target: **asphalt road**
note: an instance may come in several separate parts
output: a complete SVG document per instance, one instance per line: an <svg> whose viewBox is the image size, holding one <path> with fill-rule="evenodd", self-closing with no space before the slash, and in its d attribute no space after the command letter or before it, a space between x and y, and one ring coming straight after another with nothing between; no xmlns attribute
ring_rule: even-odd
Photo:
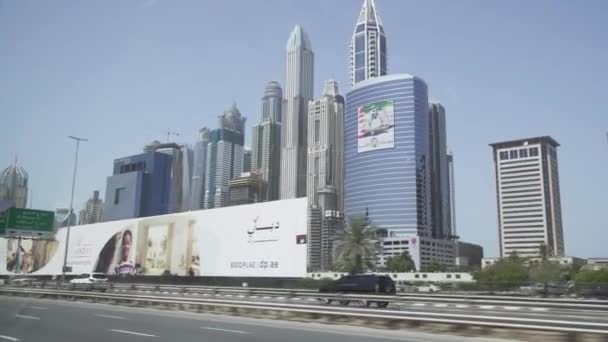
<svg viewBox="0 0 608 342"><path fill-rule="evenodd" d="M234 317L116 306L101 304L0 296L0 341L62 342L83 341L89 342L156 341L186 342L190 341L229 342L303 342L316 341L339 342L389 341L419 342L494 341L508 341L496 339L440 335L408 331L396 331L346 326L329 325Z"/></svg>
<svg viewBox="0 0 608 342"><path fill-rule="evenodd" d="M494 305L489 305L465 303L426 301L414 298L410 301L390 304L386 310L416 312L445 313L471 315L481 315L501 317L512 317L533 319L560 320L576 322L603 323L608 325L608 311L588 310L558 309L539 306L524 306L516 304ZM215 299L255 302L288 303L324 306L320 304L317 299L304 297L290 298L286 296L252 296L225 294L191 294L183 295L179 293L146 291L120 291L113 292L123 294L128 293L164 297ZM357 303L350 303L349 308L357 309ZM334 302L331 306L342 306Z"/></svg>

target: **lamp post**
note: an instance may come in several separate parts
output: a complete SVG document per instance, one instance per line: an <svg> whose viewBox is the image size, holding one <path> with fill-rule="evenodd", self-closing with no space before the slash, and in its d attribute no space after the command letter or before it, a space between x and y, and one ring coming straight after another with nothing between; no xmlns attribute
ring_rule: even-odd
<svg viewBox="0 0 608 342"><path fill-rule="evenodd" d="M76 136L69 136L68 138L75 140L76 143L75 158L73 173L72 185L71 190L70 205L67 220L67 227L65 245L64 257L62 269L62 282L66 281L65 280L65 276L67 268L67 260L69 241L70 236L71 220L71 216L73 212L73 203L76 179L78 158L79 145L81 141L88 141L87 139L75 137Z"/></svg>

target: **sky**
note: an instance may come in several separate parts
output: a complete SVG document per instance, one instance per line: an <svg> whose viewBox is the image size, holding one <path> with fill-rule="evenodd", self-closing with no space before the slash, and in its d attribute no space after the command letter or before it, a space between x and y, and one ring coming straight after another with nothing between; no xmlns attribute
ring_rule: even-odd
<svg viewBox="0 0 608 342"><path fill-rule="evenodd" d="M260 117L260 99L269 80L285 81L285 44L294 24L301 24L311 39L315 57L315 95L319 96L324 80L332 78L340 82L342 93L348 91L348 46L363 0L103 0L78 1L0 0L0 167L7 167L18 156L19 164L29 172L33 208L50 209L69 206L70 191L75 145L67 136L72 135L89 139L81 145L74 208L79 210L96 189L104 196L106 177L112 174L113 159L139 153L145 144L155 139L166 141L168 130L181 134L173 140L193 144L198 127L217 127L217 117L235 101L247 120L246 142L251 140L251 127ZM576 2L561 0L513 1L375 0L388 38L389 73L411 73L426 80L430 95L446 107L448 144L454 154L457 228L462 240L483 245L486 257L498 255L497 211L493 159L488 143L549 134L561 144L558 154L566 254L581 257L608 256L605 245L608 240L608 225L604 213L608 203L599 196L608 191L608 115L605 108L608 86L608 2L603 0Z"/></svg>

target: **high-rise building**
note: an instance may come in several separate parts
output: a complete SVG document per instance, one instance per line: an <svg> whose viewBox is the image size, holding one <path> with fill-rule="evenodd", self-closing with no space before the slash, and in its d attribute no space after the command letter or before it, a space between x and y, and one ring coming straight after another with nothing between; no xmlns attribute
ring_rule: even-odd
<svg viewBox="0 0 608 342"><path fill-rule="evenodd" d="M245 146L244 148L243 155L243 172L247 173L251 171L251 167L252 151L250 147Z"/></svg>
<svg viewBox="0 0 608 342"><path fill-rule="evenodd" d="M280 174L281 162L281 126L282 90L277 81L270 81L266 88L262 100L262 113L260 122L253 127L252 143L251 172L257 174L261 179L267 183L266 193L262 195L262 200L275 200L279 199Z"/></svg>
<svg viewBox="0 0 608 342"><path fill-rule="evenodd" d="M103 208L103 201L99 197L99 191L95 190L92 198L88 199L86 203L84 208L80 211L78 221L78 225L90 224L94 223L101 222L102 218Z"/></svg>
<svg viewBox="0 0 608 342"><path fill-rule="evenodd" d="M172 172L172 155L152 150L144 153L114 160L113 175L107 178L105 201L102 217L104 221L161 215L169 213L170 198L172 190L171 176Z"/></svg>
<svg viewBox="0 0 608 342"><path fill-rule="evenodd" d="M408 234L430 235L429 218L430 191L429 182L429 126L427 86L422 79L408 74L396 74L371 79L358 83L346 96L346 105L344 131L345 203L345 214L349 218L366 214L374 225L387 230L388 236Z"/></svg>
<svg viewBox="0 0 608 342"><path fill-rule="evenodd" d="M240 177L243 169L244 130L246 118L242 116L234 102L231 107L222 114L219 118L219 128L211 131L210 138L207 148L207 166L205 180L205 190L204 209L223 207L229 205L229 189L228 184L230 180Z"/></svg>
<svg viewBox="0 0 608 342"><path fill-rule="evenodd" d="M308 108L308 138L307 191L308 205L313 206L318 206L318 198L317 193L320 188L330 185L336 188L336 209L341 212L343 207L343 152L344 98L340 95L337 82L333 80L325 81L324 91L320 99L310 102Z"/></svg>
<svg viewBox="0 0 608 342"><path fill-rule="evenodd" d="M171 142L165 143L155 141L144 147L144 152L148 152L155 151L172 156L171 181L171 188L169 204L169 213L181 212L190 210L192 191L191 187L193 164L194 154L192 149L186 145L180 145Z"/></svg>
<svg viewBox="0 0 608 342"><path fill-rule="evenodd" d="M262 98L261 115L262 115L260 122L271 121L280 123L282 120L282 110L283 94L282 89L280 85L277 81L270 81L265 89L264 94Z"/></svg>
<svg viewBox="0 0 608 342"><path fill-rule="evenodd" d="M446 124L445 109L439 102L431 102L429 105L429 145L430 151L429 158L431 197L431 236L438 239L447 238L451 235L449 224L450 220L449 215L449 175L447 151Z"/></svg>
<svg viewBox="0 0 608 342"><path fill-rule="evenodd" d="M75 213L68 208L57 208L55 211L55 221L54 225L56 229L57 228L67 227L68 225L73 226L77 224L77 218Z"/></svg>
<svg viewBox="0 0 608 342"><path fill-rule="evenodd" d="M449 229L451 236L456 237L458 236L457 232L456 219L455 193L454 161L452 151L448 151L447 156L448 173L449 207Z"/></svg>
<svg viewBox="0 0 608 342"><path fill-rule="evenodd" d="M395 74L370 79L358 83L347 93L344 127L344 211L347 219L364 216L378 229L377 235L383 248L378 257L378 266L384 266L385 258L408 250L419 269L435 262L452 266L454 260L453 241L432 238L431 230L430 209L431 196L430 187L429 109L426 83L420 78L406 74ZM384 249L384 245L392 247Z"/></svg>
<svg viewBox="0 0 608 342"><path fill-rule="evenodd" d="M351 87L359 82L372 78L382 76L387 74L387 45L384 30L381 19L377 12L374 0L364 0L364 2L352 37L350 49L350 70L349 74Z"/></svg>
<svg viewBox="0 0 608 342"><path fill-rule="evenodd" d="M313 88L314 56L309 38L300 25L296 25L287 42L287 58L285 92L285 96L282 107L283 112L282 119L281 147L280 198L287 199L306 196L307 131L307 109L309 101L313 99Z"/></svg>
<svg viewBox="0 0 608 342"><path fill-rule="evenodd" d="M27 204L28 188L28 181L29 177L25 169L17 165L17 160L16 157L14 163L2 171L0 175L0 201L9 202L8 206L13 206L17 208L26 208Z"/></svg>
<svg viewBox="0 0 608 342"><path fill-rule="evenodd" d="M229 205L231 206L255 203L264 201L264 196L267 192L266 188L267 184L259 175L246 172L244 172L241 177L230 180L228 184L229 190Z"/></svg>
<svg viewBox="0 0 608 342"><path fill-rule="evenodd" d="M344 215L337 207L338 200L336 187L329 185L325 185L317 190L317 205L308 207L307 238L308 245L307 252L308 270L311 272L335 270L334 265L334 260L336 241L343 230L344 226Z"/></svg>
<svg viewBox="0 0 608 342"><path fill-rule="evenodd" d="M496 180L500 252L503 258L515 252L519 255L532 257L539 256L541 244L545 246L551 256L564 256L564 245L557 154L558 142L548 136L537 137L500 142L491 144L492 148L496 171Z"/></svg>
<svg viewBox="0 0 608 342"><path fill-rule="evenodd" d="M204 209L205 182L207 155L207 146L209 142L210 132L208 128L204 127L198 130L197 140L194 146L194 152L193 169L191 185L192 186L190 208L193 210Z"/></svg>

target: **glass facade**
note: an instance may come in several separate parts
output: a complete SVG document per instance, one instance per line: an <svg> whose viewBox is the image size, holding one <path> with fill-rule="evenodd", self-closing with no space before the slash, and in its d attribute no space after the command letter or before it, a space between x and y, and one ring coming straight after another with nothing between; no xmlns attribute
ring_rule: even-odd
<svg viewBox="0 0 608 342"><path fill-rule="evenodd" d="M429 210L429 179L428 158L429 145L428 118L428 102L427 87L424 81L411 75L402 74L379 77L358 84L346 95L345 132L344 140L345 184L345 214L350 218L367 214L376 227L386 229L388 236L412 234L427 235L429 231L427 214ZM359 128L361 119L360 108L378 101L394 101L394 147L358 152Z"/></svg>

